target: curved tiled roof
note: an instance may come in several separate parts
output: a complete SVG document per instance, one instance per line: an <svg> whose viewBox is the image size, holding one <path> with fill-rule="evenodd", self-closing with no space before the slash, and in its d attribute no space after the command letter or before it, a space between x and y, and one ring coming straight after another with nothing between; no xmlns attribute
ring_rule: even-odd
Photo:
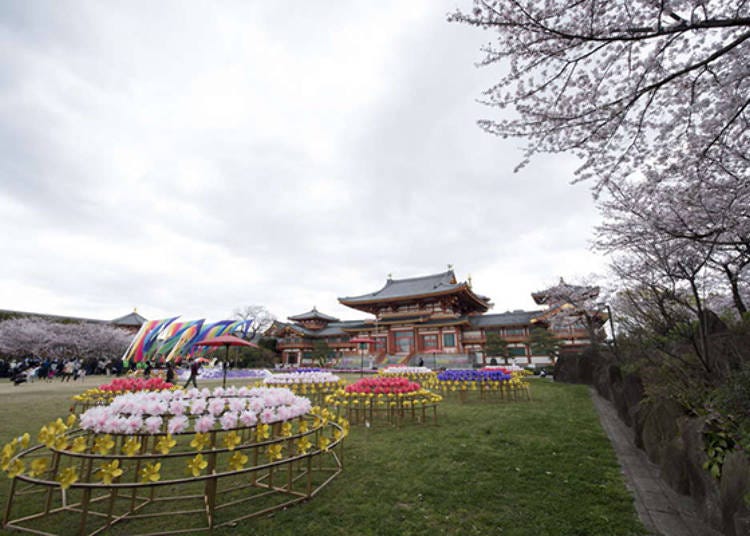
<svg viewBox="0 0 750 536"><path fill-rule="evenodd" d="M449 294L457 292L465 295L486 311L489 306L489 298L474 293L468 284L457 282L453 269L441 273L425 276L401 279L388 279L385 285L378 291L358 296L342 297L338 298L342 304L354 307L361 305L390 301L397 301L412 298L419 298Z"/></svg>
<svg viewBox="0 0 750 536"><path fill-rule="evenodd" d="M362 302L368 302L378 300L387 300L397 298L403 298L415 295L419 295L443 293L460 288L463 284L458 284L453 271L449 271L437 274L425 276L403 279L388 279L384 287L378 291L358 296L338 298L339 300L353 303Z"/></svg>
<svg viewBox="0 0 750 536"><path fill-rule="evenodd" d="M124 326L128 326L139 327L148 320L139 314L135 311L134 311L126 315L115 319L110 322L115 325Z"/></svg>
<svg viewBox="0 0 750 536"><path fill-rule="evenodd" d="M305 313L293 316L288 317L288 319L293 321L314 320L318 319L323 320L329 322L338 322L339 319L322 313L318 311L314 306L313 309Z"/></svg>
<svg viewBox="0 0 750 536"><path fill-rule="evenodd" d="M512 326L513 325L528 325L539 315L544 311L514 311L504 313L479 315L470 317L469 320L472 326L477 327Z"/></svg>

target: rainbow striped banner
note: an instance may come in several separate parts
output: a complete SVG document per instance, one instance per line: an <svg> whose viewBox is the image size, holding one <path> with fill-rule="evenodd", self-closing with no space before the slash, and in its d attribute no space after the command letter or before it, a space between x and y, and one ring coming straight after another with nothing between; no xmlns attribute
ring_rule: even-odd
<svg viewBox="0 0 750 536"><path fill-rule="evenodd" d="M144 323L139 330L122 358L123 361L133 361L138 362L143 359L143 346L147 336L158 326L164 321L162 320L152 320Z"/></svg>
<svg viewBox="0 0 750 536"><path fill-rule="evenodd" d="M178 317L164 319L147 321L143 324L123 356L123 360L137 362L158 357L164 357L167 362L179 357L196 356L203 355L212 349L206 347L196 347L195 342L239 331L243 334L247 333L254 320L224 320L206 324L204 319L190 321L176 322Z"/></svg>

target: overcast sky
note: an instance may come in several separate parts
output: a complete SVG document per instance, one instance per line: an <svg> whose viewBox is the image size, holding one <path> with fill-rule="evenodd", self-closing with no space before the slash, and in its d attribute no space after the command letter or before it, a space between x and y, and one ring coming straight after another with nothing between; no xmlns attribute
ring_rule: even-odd
<svg viewBox="0 0 750 536"><path fill-rule="evenodd" d="M347 320L364 316L337 303L337 297L367 293L381 288L389 272L398 278L438 273L452 263L460 281L471 275L475 291L493 298L495 312L535 308L529 294L564 278L573 280L604 269L605 261L588 249L597 216L587 185L570 185L577 162L572 156L541 156L517 174L523 141L498 139L479 130L475 121L498 113L476 102L500 72L474 67L491 33L446 22L446 13L470 1L454 1L229 2L2 1L0 10L0 308L107 319L127 314L135 307L145 317L228 318L236 307L260 303L281 319L313 308Z"/></svg>

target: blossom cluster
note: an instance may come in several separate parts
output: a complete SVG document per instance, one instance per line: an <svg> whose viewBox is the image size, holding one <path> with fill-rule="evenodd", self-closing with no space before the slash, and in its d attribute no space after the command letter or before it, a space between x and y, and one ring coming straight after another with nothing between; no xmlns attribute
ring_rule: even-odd
<svg viewBox="0 0 750 536"><path fill-rule="evenodd" d="M285 385L290 384L310 384L339 383L340 377L328 372L316 371L301 371L286 373L273 374L264 378L263 383L268 385L277 384Z"/></svg>
<svg viewBox="0 0 750 536"><path fill-rule="evenodd" d="M432 372L429 368L425 367L391 366L380 370L379 374L383 375L387 375L404 376L415 374L431 374Z"/></svg>
<svg viewBox="0 0 750 536"><path fill-rule="evenodd" d="M309 399L297 396L287 389L262 387L244 388L232 388L227 389L217 388L212 392L207 389L128 393L115 397L109 405L90 408L80 416L80 428L98 433L139 434L181 433L193 430L199 433L205 433L215 429L229 430L241 427L250 427L259 423L268 424L288 420L303 415L312 409Z"/></svg>
<svg viewBox="0 0 750 536"><path fill-rule="evenodd" d="M504 366L496 365L487 365L478 370L486 371L500 370L506 373L511 374L514 372L518 372L524 369L515 364L511 365Z"/></svg>
<svg viewBox="0 0 750 536"><path fill-rule="evenodd" d="M404 394L421 390L420 384L401 377L377 377L373 378L363 378L345 388L345 392L349 393L370 394Z"/></svg>
<svg viewBox="0 0 750 536"><path fill-rule="evenodd" d="M226 371L226 377L230 379L260 379L267 376L271 373L265 369L253 369L231 368ZM220 379L223 378L225 372L221 366L212 367L204 366L199 369L198 378L202 380ZM178 372L178 376L181 380L185 380L189 375L189 369L183 369Z"/></svg>
<svg viewBox="0 0 750 536"><path fill-rule="evenodd" d="M450 381L451 382L501 382L511 380L511 374L501 369L492 369L490 370L447 370L443 371L438 374L438 380L442 382Z"/></svg>
<svg viewBox="0 0 750 536"><path fill-rule="evenodd" d="M171 389L175 387L173 384L165 381L159 377L150 378L148 379L135 377L133 378L115 378L110 383L98 386L100 391L120 393L146 391L159 391L167 389Z"/></svg>

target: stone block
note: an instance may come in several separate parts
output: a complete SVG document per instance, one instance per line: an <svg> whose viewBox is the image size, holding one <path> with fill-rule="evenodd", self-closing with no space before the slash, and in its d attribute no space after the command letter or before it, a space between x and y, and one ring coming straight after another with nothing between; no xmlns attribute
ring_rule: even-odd
<svg viewBox="0 0 750 536"><path fill-rule="evenodd" d="M677 422L684 414L682 408L676 403L670 400L658 400L652 403L643 423L642 438L643 446L650 460L657 464L661 464L667 444L677 436L679 431L677 426Z"/></svg>
<svg viewBox="0 0 750 536"><path fill-rule="evenodd" d="M718 529L723 526L721 500L718 482L707 470L703 469L703 465L707 459L703 437L704 423L702 419L684 417L679 420L680 436L685 448L686 462L686 469L691 496L698 512L707 523Z"/></svg>
<svg viewBox="0 0 750 536"><path fill-rule="evenodd" d="M689 494L690 490L689 482L687 472L687 459L685 451L685 447L681 437L677 436L665 444L662 459L660 466L662 478L670 487L679 493L685 495Z"/></svg>

